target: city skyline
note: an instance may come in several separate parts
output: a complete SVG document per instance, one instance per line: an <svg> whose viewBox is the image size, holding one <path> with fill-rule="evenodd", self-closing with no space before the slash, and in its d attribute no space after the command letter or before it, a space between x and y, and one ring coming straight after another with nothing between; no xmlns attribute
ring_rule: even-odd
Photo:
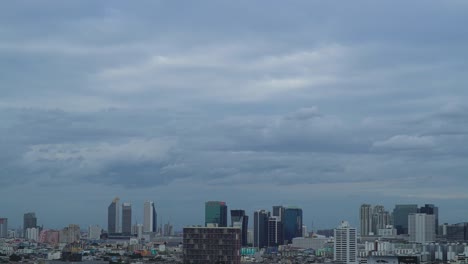
<svg viewBox="0 0 468 264"><path fill-rule="evenodd" d="M23 225L23 213L35 212L40 225L61 228L70 224L107 226L107 207L114 196L132 204L133 223L143 223L143 202L153 200L157 204L159 226L171 222L178 231L188 224L204 224L204 201L226 201L230 208L242 208L253 219L252 212L278 204L297 206L303 209L303 223L309 227L332 228L345 217L354 226L359 227L358 207L364 203L380 204L389 210L396 204L436 204L440 209L438 222L459 223L467 214L468 129L467 48L468 1L349 1L345 2L300 0L287 4L281 1L100 1L6 1L0 10L0 150L0 207L11 228Z"/></svg>

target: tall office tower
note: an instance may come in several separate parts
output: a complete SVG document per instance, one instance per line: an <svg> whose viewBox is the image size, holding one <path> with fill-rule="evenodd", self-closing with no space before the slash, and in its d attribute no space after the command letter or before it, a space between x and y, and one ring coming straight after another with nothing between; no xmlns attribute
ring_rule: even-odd
<svg viewBox="0 0 468 264"><path fill-rule="evenodd" d="M7 238L8 236L8 219L6 218L0 218L0 238Z"/></svg>
<svg viewBox="0 0 468 264"><path fill-rule="evenodd" d="M424 206L419 209L419 213L424 213L430 215L434 215L435 217L435 228L436 236L439 232L438 233L439 221L439 216L438 207L437 207L433 204L425 204L425 206Z"/></svg>
<svg viewBox="0 0 468 264"><path fill-rule="evenodd" d="M268 246L268 222L270 215L269 211L263 210L259 210L254 212L254 241L253 246L259 248L263 248Z"/></svg>
<svg viewBox="0 0 468 264"><path fill-rule="evenodd" d="M279 217L281 221L284 221L284 212L285 208L282 206L273 206L273 210L272 215L273 216Z"/></svg>
<svg viewBox="0 0 468 264"><path fill-rule="evenodd" d="M215 227L185 227L183 230L183 264L201 264L214 263L237 264L241 264L241 237L239 228Z"/></svg>
<svg viewBox="0 0 468 264"><path fill-rule="evenodd" d="M348 222L344 221L334 230L335 243L334 248L334 262L344 264L357 264L357 239L356 228L350 227Z"/></svg>
<svg viewBox="0 0 468 264"><path fill-rule="evenodd" d="M118 197L114 198L110 205L108 207L108 233L111 234L120 233L120 221L119 208L119 204L118 204L120 199Z"/></svg>
<svg viewBox="0 0 468 264"><path fill-rule="evenodd" d="M268 220L268 247L276 247L283 244L283 224L279 216L270 216Z"/></svg>
<svg viewBox="0 0 468 264"><path fill-rule="evenodd" d="M360 233L361 237L370 235L372 232L372 219L373 209L371 205L369 204L362 204L360 208Z"/></svg>
<svg viewBox="0 0 468 264"><path fill-rule="evenodd" d="M217 201L209 201L205 203L205 227L209 224L213 224L218 226L219 227L227 227L227 206L225 202Z"/></svg>
<svg viewBox="0 0 468 264"><path fill-rule="evenodd" d="M132 208L130 203L123 203L122 206L122 234L129 235L131 235L132 231Z"/></svg>
<svg viewBox="0 0 468 264"><path fill-rule="evenodd" d="M393 211L393 220L394 226L397 230L397 235L404 234L408 234L408 216L411 214L418 213L418 206L414 204L408 204L404 205L396 205Z"/></svg>
<svg viewBox="0 0 468 264"><path fill-rule="evenodd" d="M24 233L24 237L26 237L26 230L29 228L36 228L37 226L37 220L36 216L34 212L24 213L24 222L23 227Z"/></svg>
<svg viewBox="0 0 468 264"><path fill-rule="evenodd" d="M293 207L286 207L284 210L284 220L283 224L284 234L284 240L288 243L292 243L292 239L296 237L302 237L303 215L302 209L301 208Z"/></svg>
<svg viewBox="0 0 468 264"><path fill-rule="evenodd" d="M241 229L241 242L242 246L247 246L248 242L247 241L248 221L248 216L246 215L244 210L231 210L231 227L240 227Z"/></svg>
<svg viewBox="0 0 468 264"><path fill-rule="evenodd" d="M424 243L435 242L435 215L431 215L418 213L413 213L408 216L409 227L408 227L410 238L410 242L420 243Z"/></svg>
<svg viewBox="0 0 468 264"><path fill-rule="evenodd" d="M156 233L157 231L157 214L154 203L153 203L152 207L153 219L153 230L152 232Z"/></svg>
<svg viewBox="0 0 468 264"><path fill-rule="evenodd" d="M153 201L146 201L144 204L144 212L143 231L146 232L156 232L157 222L157 216L155 208L154 203Z"/></svg>

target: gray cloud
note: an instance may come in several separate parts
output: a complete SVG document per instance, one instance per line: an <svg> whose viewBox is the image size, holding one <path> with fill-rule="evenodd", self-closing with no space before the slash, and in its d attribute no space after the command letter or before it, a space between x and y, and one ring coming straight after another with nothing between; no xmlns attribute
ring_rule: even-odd
<svg viewBox="0 0 468 264"><path fill-rule="evenodd" d="M77 215L70 209L62 209L83 225L105 220L102 210L113 196L118 195L137 204L148 199L158 200L161 212L179 225L196 223L202 218L203 200L220 199L251 211L277 203L296 204L304 207L307 219L325 226L348 215L355 218L358 203L378 200L390 207L395 202L435 202L446 208L446 221L458 220L457 204L463 204L468 152L465 147L468 141L466 45L467 4L461 0L441 3L410 2L374 3L370 1L337 4L300 1L289 5L276 1L266 3L246 1L233 3L214 1L192 3L148 1L137 4L122 1L65 3L54 1L27 2L17 1L4 5L0 11L0 93L0 148L0 189L16 203L0 203L14 221L19 222L23 210L43 211L42 219L52 225L66 225L69 220L61 216L54 219L44 204L57 204L54 194L61 189L70 195L62 201L100 217ZM324 199L333 207L346 205L342 215L322 207ZM184 203L193 220L172 209ZM18 196L26 192L36 198L29 204L30 197ZM84 198L82 190L89 190Z"/></svg>

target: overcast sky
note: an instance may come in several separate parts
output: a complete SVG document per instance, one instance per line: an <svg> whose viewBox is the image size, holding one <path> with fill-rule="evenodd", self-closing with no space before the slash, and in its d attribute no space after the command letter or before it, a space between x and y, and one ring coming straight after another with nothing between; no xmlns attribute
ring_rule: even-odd
<svg viewBox="0 0 468 264"><path fill-rule="evenodd" d="M3 2L0 14L0 217L9 217L10 227L20 227L24 212L35 211L40 225L58 229L71 223L83 225L99 224L107 228L107 207L115 196L134 205L134 222L143 223L143 201L153 199L162 222L171 221L178 230L184 225L204 223L204 202L208 200L226 201L229 209L242 208L252 215L254 210L268 209L277 204L300 206L304 211L304 223L315 228L335 227L342 219L357 225L360 203L384 204L390 210L397 203L433 203L439 206L441 222L468 221L468 15L468 1L97 1L15 1Z"/></svg>

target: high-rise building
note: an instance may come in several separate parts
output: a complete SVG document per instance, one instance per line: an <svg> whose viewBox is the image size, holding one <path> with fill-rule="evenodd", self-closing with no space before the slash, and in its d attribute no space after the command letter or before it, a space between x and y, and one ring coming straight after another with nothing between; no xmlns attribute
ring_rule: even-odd
<svg viewBox="0 0 468 264"><path fill-rule="evenodd" d="M280 217L276 216L270 216L268 220L268 247L276 247L283 244L283 224L281 221Z"/></svg>
<svg viewBox="0 0 468 264"><path fill-rule="evenodd" d="M334 262L342 264L357 264L357 238L356 229L350 226L348 222L344 221L334 230L335 243L334 248Z"/></svg>
<svg viewBox="0 0 468 264"><path fill-rule="evenodd" d="M187 227L183 229L183 264L201 264L214 263L237 264L241 264L241 236L239 228L223 227Z"/></svg>
<svg viewBox="0 0 468 264"><path fill-rule="evenodd" d="M88 239L93 240L99 240L101 236L102 232L102 228L98 225L92 225L94 226L89 226L88 231Z"/></svg>
<svg viewBox="0 0 468 264"><path fill-rule="evenodd" d="M451 225L448 225L448 224L444 226L445 232L444 236L446 237L447 241L454 242L464 242L468 241L468 222L463 222L465 223L459 223Z"/></svg>
<svg viewBox="0 0 468 264"><path fill-rule="evenodd" d="M408 216L409 225L408 229L410 237L410 242L420 243L424 243L435 242L435 215L431 215L418 213L413 213Z"/></svg>
<svg viewBox="0 0 468 264"><path fill-rule="evenodd" d="M208 224L213 224L218 226L219 227L227 227L227 206L225 202L217 201L209 201L205 203L205 226L208 226Z"/></svg>
<svg viewBox="0 0 468 264"><path fill-rule="evenodd" d="M397 230L397 235L404 234L408 234L408 216L411 214L418 213L418 206L415 204L404 204L406 205L399 204L401 205L396 205L393 211L393 220L394 226Z"/></svg>
<svg viewBox="0 0 468 264"><path fill-rule="evenodd" d="M36 228L37 226L37 220L36 216L34 212L29 212L24 214L24 220L23 225L24 235L26 238L26 230L29 228Z"/></svg>
<svg viewBox="0 0 468 264"><path fill-rule="evenodd" d="M248 221L248 216L246 215L244 210L240 210L239 209L235 210L231 210L231 227L237 227L241 228L241 242L242 246L247 246L247 241Z"/></svg>
<svg viewBox="0 0 468 264"><path fill-rule="evenodd" d="M39 241L39 228L35 227L31 228L27 228L26 231L25 237L26 239L35 241Z"/></svg>
<svg viewBox="0 0 468 264"><path fill-rule="evenodd" d="M370 235L372 232L372 223L373 217L372 219L373 210L371 205L369 204L362 204L360 208L360 233L361 237Z"/></svg>
<svg viewBox="0 0 468 264"><path fill-rule="evenodd" d="M7 238L8 236L8 219L6 218L0 218L0 238Z"/></svg>
<svg viewBox="0 0 468 264"><path fill-rule="evenodd" d="M157 216L155 208L154 203L153 201L146 201L144 204L144 212L143 231L146 232L156 232L157 224Z"/></svg>
<svg viewBox="0 0 468 264"><path fill-rule="evenodd" d="M60 244L61 243L65 243L70 244L70 243L79 242L79 241L81 237L81 233L79 225L73 224L68 225L70 226L63 228L65 229L60 230L59 237Z"/></svg>
<svg viewBox="0 0 468 264"><path fill-rule="evenodd" d="M268 246L268 222L270 215L269 211L263 210L259 210L254 212L254 241L253 246L259 248L263 248Z"/></svg>
<svg viewBox="0 0 468 264"><path fill-rule="evenodd" d="M302 209L301 208L293 207L286 207L284 210L284 215L283 219L284 219L283 225L284 233L284 240L288 243L292 243L292 239L296 237L302 237L303 215Z"/></svg>
<svg viewBox="0 0 468 264"><path fill-rule="evenodd" d="M430 215L434 215L435 217L435 233L438 234L439 220L439 216L438 207L437 207L433 204L425 204L425 206L424 206L419 209L419 213L424 213Z"/></svg>
<svg viewBox="0 0 468 264"><path fill-rule="evenodd" d="M108 232L109 234L113 234L120 233L120 223L119 206L118 204L120 199L118 197L114 198L110 205L108 207Z"/></svg>
<svg viewBox="0 0 468 264"><path fill-rule="evenodd" d="M130 203L123 203L122 206L122 234L127 235L131 235L132 231L132 208Z"/></svg>

